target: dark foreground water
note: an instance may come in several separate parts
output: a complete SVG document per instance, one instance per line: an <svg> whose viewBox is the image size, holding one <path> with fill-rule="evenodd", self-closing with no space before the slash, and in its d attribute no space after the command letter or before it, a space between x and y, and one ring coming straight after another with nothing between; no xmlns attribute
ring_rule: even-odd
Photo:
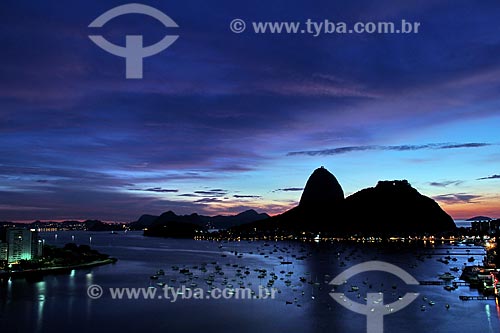
<svg viewBox="0 0 500 333"><path fill-rule="evenodd" d="M62 245L73 240L79 244L90 244L95 248L120 259L116 264L74 271L70 274L49 276L38 282L30 282L20 279L0 284L0 332L83 332L136 331L151 332L366 332L366 317L351 311L335 302L329 295L332 288L328 283L332 278L354 264L372 260L388 261L404 269L418 280L438 280L438 276L454 267L462 268L469 257L474 256L480 263L483 251L481 247L444 245L415 248L399 247L385 248L369 245L278 242L240 242L222 243L203 241L145 238L139 233L120 234L77 232L57 232L42 235L48 244ZM381 292L385 304L395 301L407 292L420 293L420 297L403 310L384 316L384 332L500 332L500 311L495 301L459 301L459 295L478 295L477 291L462 287L450 292L439 286L408 286L400 279L387 273L374 272L360 274L349 279L337 292L343 292L354 302L366 304L364 298L367 293ZM271 271L277 276L274 284L276 299L260 299L178 300L174 302L164 299L115 300L110 297L109 288L126 287L154 287L161 290L157 283L164 282L174 287L184 284L192 288L210 289L205 280L214 275L213 287L239 288L239 282L256 291L261 283L265 287L271 277ZM87 296L87 287L94 284L100 285L105 292L100 299L92 299ZM149 278L159 269L165 269L165 276L153 281ZM449 255L457 260L446 265L435 260ZM188 277L171 267L188 268L194 274ZM256 269L266 269L266 276L259 278ZM294 264L282 265L280 261L290 261ZM461 272L450 272L459 277Z"/></svg>

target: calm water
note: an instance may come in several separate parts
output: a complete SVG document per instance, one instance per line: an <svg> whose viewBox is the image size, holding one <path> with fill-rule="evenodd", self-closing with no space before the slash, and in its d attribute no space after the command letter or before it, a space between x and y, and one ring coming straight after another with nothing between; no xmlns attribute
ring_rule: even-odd
<svg viewBox="0 0 500 333"><path fill-rule="evenodd" d="M0 326L2 332L52 332L58 330L77 332L137 331L197 332L201 331L236 332L366 332L366 317L352 312L338 304L328 294L332 288L326 283L351 265L375 259L390 262L406 270L418 280L438 280L438 276L453 267L462 267L469 257L474 256L480 263L484 251L480 247L443 245L438 247L381 249L368 245L279 243L249 242L222 243L222 248L217 242L145 238L139 233L120 234L77 232L58 232L57 240L54 233L43 234L47 243L61 245L73 240L80 244L88 244L92 236L92 246L119 259L117 264L75 271L67 275L48 276L38 282L27 282L23 278L0 285ZM384 317L385 332L500 332L500 313L495 301L475 301L463 302L458 299L458 295L476 295L477 291L462 286L451 292L444 290L442 286L407 286L396 277L385 273L372 272L356 275L339 289L355 302L363 303L367 292L383 292L384 302L389 303L408 292L420 292L419 298L403 310ZM199 278L192 280L200 287L207 288L204 278L215 271L214 261L221 267L224 275L216 274L214 286L223 288L224 277L237 288L240 279L249 287L256 290L260 283L265 285L274 271L279 278L274 286L281 291L274 299L234 300L182 300L172 303L167 300L113 300L107 291L111 287L147 287L151 285L150 276L161 268L167 274L155 283L162 280L176 287L180 285L184 276L177 271L172 270L172 266L187 267ZM93 284L100 284L105 292L102 298L93 301L87 295L87 287ZM458 258L446 265L436 260L448 255ZM260 279L254 269L267 269L267 278ZM251 272L244 279L236 276L238 269ZM279 256L294 263L281 266ZM199 270L201 263L206 263L207 273ZM302 283L298 277L304 277L314 284ZM352 286L359 287L359 291L349 292ZM234 251L242 254L242 259L235 256ZM284 282L288 279L292 282L288 287ZM305 255L304 261L295 259ZM424 254L418 260L417 253ZM431 299L436 305L428 305Z"/></svg>

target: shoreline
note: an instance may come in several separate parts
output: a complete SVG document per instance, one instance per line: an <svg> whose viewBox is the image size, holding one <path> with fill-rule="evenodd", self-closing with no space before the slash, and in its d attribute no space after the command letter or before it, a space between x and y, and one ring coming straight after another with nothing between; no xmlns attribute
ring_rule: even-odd
<svg viewBox="0 0 500 333"><path fill-rule="evenodd" d="M75 265L60 267L51 267L36 269L19 271L7 272L0 272L0 278L21 278L37 276L43 276L53 274L59 274L68 273L74 270L99 266L116 263L119 260L115 258L108 258L108 259L93 261L92 262Z"/></svg>

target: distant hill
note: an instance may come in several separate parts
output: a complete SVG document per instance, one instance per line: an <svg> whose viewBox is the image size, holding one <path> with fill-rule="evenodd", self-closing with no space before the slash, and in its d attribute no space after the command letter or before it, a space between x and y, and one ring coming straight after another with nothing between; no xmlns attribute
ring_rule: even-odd
<svg viewBox="0 0 500 333"><path fill-rule="evenodd" d="M465 221L490 221L494 219L489 217L483 216L477 216L470 218Z"/></svg>
<svg viewBox="0 0 500 333"><path fill-rule="evenodd" d="M35 229L42 229L50 225L57 224L57 228L58 227L62 229L73 230L103 231L116 231L123 230L122 224L116 224L106 223L99 220L87 220L82 222L78 221L71 221L53 222L49 221L45 222L37 221L30 223L20 223L4 222L0 222L0 226L5 226L26 228Z"/></svg>
<svg viewBox="0 0 500 333"><path fill-rule="evenodd" d="M266 219L270 217L267 213L259 213L252 209L238 214L237 215L225 216L220 215L209 218L209 222L214 228L221 229L225 229L236 226L252 222Z"/></svg>
<svg viewBox="0 0 500 333"><path fill-rule="evenodd" d="M129 228L133 229L134 230L141 230L151 225L159 216L144 214L136 221L129 224Z"/></svg>
<svg viewBox="0 0 500 333"><path fill-rule="evenodd" d="M180 238L191 238L201 231L205 231L210 228L225 228L232 227L247 223L269 218L268 214L260 214L253 210L248 210L237 215L223 216L216 216L212 217L195 214L187 215L177 215L171 211L165 212L151 222L152 218L151 217L143 218L141 223L144 223L146 219L150 223L144 230L144 236L154 236ZM131 227L141 226L142 224L131 224Z"/></svg>
<svg viewBox="0 0 500 333"><path fill-rule="evenodd" d="M177 215L172 211L167 211L160 216L148 215L143 215L136 221L129 224L129 227L134 230L140 230L164 222L168 221L172 222L189 223L207 228L224 229L244 224L269 218L269 215L263 213L259 213L252 209L238 214L225 216L221 215L215 216L209 216L199 215L195 213L190 215Z"/></svg>
<svg viewBox="0 0 500 333"><path fill-rule="evenodd" d="M282 214L273 217L236 228L237 232L250 232L255 229L259 232L274 231L296 232L300 231L321 232L377 233L408 232L434 232L454 230L456 227L452 218L432 199L422 195L405 180L380 181L376 187L364 189L344 199L342 188L332 173L322 167L313 172L307 182L299 205Z"/></svg>
<svg viewBox="0 0 500 333"><path fill-rule="evenodd" d="M116 231L123 230L122 225L105 223L99 220L87 220L83 222L85 225L87 230L90 231Z"/></svg>
<svg viewBox="0 0 500 333"><path fill-rule="evenodd" d="M161 214L152 225L144 229L144 236L164 237L177 238L191 238L195 237L198 232L206 231L206 227L197 224L186 222L181 222L169 219L169 214Z"/></svg>

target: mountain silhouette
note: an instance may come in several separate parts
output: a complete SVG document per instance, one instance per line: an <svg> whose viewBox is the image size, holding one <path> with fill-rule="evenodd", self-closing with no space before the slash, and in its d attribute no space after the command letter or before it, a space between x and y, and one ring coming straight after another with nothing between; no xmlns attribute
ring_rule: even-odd
<svg viewBox="0 0 500 333"><path fill-rule="evenodd" d="M332 229L331 224L335 221L342 215L344 199L344 193L341 186L333 174L329 172L326 168L320 167L314 171L308 179L305 186L298 206L284 213L265 220L255 222L254 224L266 230L270 227L282 230L296 231L311 230L325 230Z"/></svg>
<svg viewBox="0 0 500 333"><path fill-rule="evenodd" d="M476 216L472 217L466 220L467 221L489 221L493 220L493 218L485 216Z"/></svg>
<svg viewBox="0 0 500 333"><path fill-rule="evenodd" d="M144 228L144 236L168 237L175 238L193 238L198 232L202 232L207 230L198 214L194 214L182 216L177 216L173 211L169 211L162 214L151 223L148 227Z"/></svg>
<svg viewBox="0 0 500 333"><path fill-rule="evenodd" d="M151 225L159 216L144 214L136 221L129 224L129 228L133 230L140 230Z"/></svg>
<svg viewBox="0 0 500 333"><path fill-rule="evenodd" d="M376 187L364 189L344 199L344 193L337 179L326 168L322 167L315 170L309 178L304 189L299 205L279 215L239 227L235 230L246 232L254 230L258 232L277 231L298 232L302 231L317 232L363 233L420 232L437 232L454 230L456 227L452 218L432 199L421 194L409 184L406 180L380 181Z"/></svg>
<svg viewBox="0 0 500 333"><path fill-rule="evenodd" d="M339 183L333 174L323 167L320 167L314 171L307 181L300 200L299 206L309 209L320 208L330 205L336 205L341 204L344 199L344 193Z"/></svg>
<svg viewBox="0 0 500 333"><path fill-rule="evenodd" d="M432 199L421 194L415 189L405 180L395 180L391 181L379 181L376 187L364 189L346 198L344 212L349 213L354 217L353 222L365 231L384 232L437 232L451 230L455 229L455 224L452 218Z"/></svg>
<svg viewBox="0 0 500 333"><path fill-rule="evenodd" d="M133 230L141 230L147 228L145 235L154 236L157 234L160 236L183 237L188 237L197 230L206 230L211 228L220 229L230 228L244 224L269 218L269 214L259 213L251 209L235 215L227 215L209 216L199 215L195 213L188 215L177 215L172 211L168 211L158 216L144 214L136 221L129 224L129 227Z"/></svg>

